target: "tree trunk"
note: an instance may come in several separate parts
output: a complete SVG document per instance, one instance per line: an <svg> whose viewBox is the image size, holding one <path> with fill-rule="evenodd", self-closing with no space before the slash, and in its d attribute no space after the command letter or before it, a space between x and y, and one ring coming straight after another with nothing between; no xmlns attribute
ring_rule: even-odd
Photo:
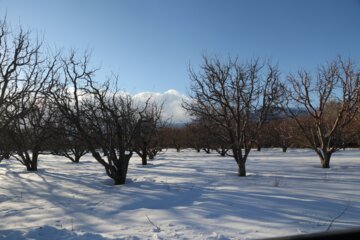
<svg viewBox="0 0 360 240"><path fill-rule="evenodd" d="M121 172L120 170L121 174L119 184L125 184L127 175L128 167L130 158L132 157L132 153L130 154L125 155L123 160L122 163L123 161ZM115 183L115 185L119 185L117 184Z"/></svg>
<svg viewBox="0 0 360 240"><path fill-rule="evenodd" d="M30 171L37 171L37 160L35 161L28 161L26 165L27 170Z"/></svg>
<svg viewBox="0 0 360 240"><path fill-rule="evenodd" d="M75 163L79 163L81 157L85 155L87 151L81 148L76 148L74 149L73 150L73 151L75 159L74 158L75 162L74 160Z"/></svg>
<svg viewBox="0 0 360 240"><path fill-rule="evenodd" d="M218 152L219 153L221 157L225 157L227 152L228 152L228 148L227 150L224 146L222 146L218 149L219 148L215 148L216 152Z"/></svg>
<svg viewBox="0 0 360 240"><path fill-rule="evenodd" d="M124 159L120 160L121 162L121 169L120 169L116 172L116 176L114 178L113 176L114 184L115 185L122 185L126 183L126 178L128 169L129 161L132 155L133 154L127 154L129 155L124 155Z"/></svg>
<svg viewBox="0 0 360 240"><path fill-rule="evenodd" d="M212 153L211 152L211 149L209 148L203 148L204 151L208 154Z"/></svg>
<svg viewBox="0 0 360 240"><path fill-rule="evenodd" d="M28 153L27 155L26 153L26 159L27 157L26 163L26 167L28 171L37 171L38 161L38 150L33 150L31 158Z"/></svg>
<svg viewBox="0 0 360 240"><path fill-rule="evenodd" d="M77 155L73 156L75 157L73 162L75 163L79 163L79 161L81 157L81 155Z"/></svg>
<svg viewBox="0 0 360 240"><path fill-rule="evenodd" d="M154 158L157 154L159 150L158 148L154 148L149 151L148 152L148 158L151 160L155 159Z"/></svg>
<svg viewBox="0 0 360 240"><path fill-rule="evenodd" d="M146 154L143 154L141 157L142 161L142 165L147 165L147 158Z"/></svg>
<svg viewBox="0 0 360 240"><path fill-rule="evenodd" d="M30 162L27 163L26 167L28 171L37 171L37 162L35 163L30 161Z"/></svg>
<svg viewBox="0 0 360 240"><path fill-rule="evenodd" d="M330 168L330 161L332 154L332 152L324 150L322 150L319 155L320 156L320 160L322 168Z"/></svg>
<svg viewBox="0 0 360 240"><path fill-rule="evenodd" d="M246 175L246 165L245 167L247 157L251 149L249 148L244 149L244 156L242 153L242 149L240 148L235 147L231 150L233 150L233 155L238 166L238 176L245 177Z"/></svg>
<svg viewBox="0 0 360 240"><path fill-rule="evenodd" d="M243 177L247 176L246 175L246 170L245 161L240 160L238 164L238 176Z"/></svg>
<svg viewBox="0 0 360 240"><path fill-rule="evenodd" d="M108 151L105 149L103 149L103 152L104 156L108 156Z"/></svg>
<svg viewBox="0 0 360 240"><path fill-rule="evenodd" d="M245 151L243 158L241 159L245 162L243 163L246 163L247 158L251 150L251 148L245 148L244 153Z"/></svg>
<svg viewBox="0 0 360 240"><path fill-rule="evenodd" d="M321 164L322 168L330 168L330 157L326 157L328 158L321 159Z"/></svg>
<svg viewBox="0 0 360 240"><path fill-rule="evenodd" d="M106 172L109 177L113 179L114 183L114 185L120 185L125 184L128 168L129 161L132 156L132 152L129 153L131 154L126 154L122 151L118 160L118 164L114 164L117 166L116 168L112 165L108 164L94 148L91 148L89 149L95 159L105 167ZM107 157L109 158L109 154Z"/></svg>

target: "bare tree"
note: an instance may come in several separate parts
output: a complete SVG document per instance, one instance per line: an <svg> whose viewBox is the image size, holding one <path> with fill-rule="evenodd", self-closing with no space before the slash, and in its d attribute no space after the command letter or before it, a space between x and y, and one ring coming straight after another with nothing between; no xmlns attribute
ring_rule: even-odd
<svg viewBox="0 0 360 240"><path fill-rule="evenodd" d="M163 135L162 135L166 140L167 142L166 147L173 148L175 148L177 152L180 152L180 150L185 148L188 147L188 143L186 139L186 129L180 126L170 126L165 128L164 128L162 132Z"/></svg>
<svg viewBox="0 0 360 240"><path fill-rule="evenodd" d="M202 139L201 134L202 132L200 124L196 121L192 121L192 122L187 123L185 127L185 131L187 143L188 146L194 149L198 152L200 152L202 148Z"/></svg>
<svg viewBox="0 0 360 240"><path fill-rule="evenodd" d="M54 90L50 93L55 104L66 119L76 128L89 151L92 155L105 169L108 176L113 179L115 184L125 184L129 161L132 155L131 147L138 125L137 117L140 111L134 105L130 96L121 94L117 87L111 87L109 80L100 86L96 86L93 77L96 71L95 69L89 69L89 56L85 55L83 59L77 59L76 55L73 51L69 57L63 60L63 73L59 78L64 80L54 81ZM103 150L103 156L99 150Z"/></svg>
<svg viewBox="0 0 360 240"><path fill-rule="evenodd" d="M47 99L38 97L33 106L31 106L25 115L18 118L10 123L9 126L11 133L9 137L13 145L14 150L12 156L24 165L28 171L37 171L38 163L38 157L43 145L51 136L54 132L52 131L54 123L53 121L54 112L52 106L48 103Z"/></svg>
<svg viewBox="0 0 360 240"><path fill-rule="evenodd" d="M139 114L138 126L136 135L134 139L134 143L133 150L141 157L142 161L142 165L147 165L147 161L150 156L153 158L156 154L159 146L156 146L156 139L158 131L161 126L161 122L162 104L160 106L154 102L150 102L148 98L143 109Z"/></svg>
<svg viewBox="0 0 360 240"><path fill-rule="evenodd" d="M280 119L272 120L268 126L270 130L269 136L269 140L273 143L272 147L281 147L283 152L286 152L288 148L294 144L294 140L296 137L297 133L296 129L297 129L296 123L291 119L285 118Z"/></svg>
<svg viewBox="0 0 360 240"><path fill-rule="evenodd" d="M288 78L289 87L287 90L288 104L285 106L287 114L295 120L305 139L307 146L312 148L316 152L320 159L322 168L329 168L332 154L341 147L341 141L337 137L353 119L356 115L359 109L360 85L360 72L355 67L354 63L349 60L344 62L340 57L326 66L322 66L317 72L315 80L309 72L301 71L296 75L290 75Z"/></svg>
<svg viewBox="0 0 360 240"><path fill-rule="evenodd" d="M77 139L70 139L69 142L68 147L61 150L59 154L59 155L63 156L69 159L74 163L79 163L81 158L82 157L88 153L88 151L87 149L82 142Z"/></svg>
<svg viewBox="0 0 360 240"><path fill-rule="evenodd" d="M62 156L67 158L74 163L79 163L81 158L89 152L85 144L76 128L72 126L69 122L64 119L61 114L57 114L56 125L54 132L58 133L51 139L48 145L48 149L50 150L52 154Z"/></svg>
<svg viewBox="0 0 360 240"><path fill-rule="evenodd" d="M264 65L258 60L251 61L244 64L239 64L237 60L230 59L223 64L218 58L210 59L204 56L200 74L190 70L190 75L192 82L191 90L192 94L190 103L184 103L183 106L190 114L199 118L204 117L212 121L214 125L223 130L227 133L228 142L231 144L232 154L238 166L238 176L246 176L246 171L245 164L252 145L263 123L266 119L269 110L278 98L279 82L278 78L279 74L277 68L267 64L266 72Z"/></svg>
<svg viewBox="0 0 360 240"><path fill-rule="evenodd" d="M210 154L211 152L215 147L215 138L217 138L218 137L213 134L212 135L213 130L211 124L211 122L204 118L200 118L202 119L197 119L192 122L193 123L189 125L184 129L186 132L191 131L186 138L188 147L189 146L194 146L194 144L200 149L198 150L203 150L205 153Z"/></svg>
<svg viewBox="0 0 360 240"><path fill-rule="evenodd" d="M41 55L42 44L31 38L31 32L21 29L17 31L12 31L5 20L0 20L0 117L0 128L6 128L12 121L25 114L36 101L36 96L43 87L44 79L48 78L55 67L57 58L51 59Z"/></svg>
<svg viewBox="0 0 360 240"><path fill-rule="evenodd" d="M33 111L38 107L35 106L38 98L52 74L56 69L57 58L46 56L41 43L36 40L32 39L32 35L30 31L25 31L21 28L16 31L11 29L5 20L0 20L0 130L2 134L7 133L7 143L3 144L2 148L8 148L3 153L3 157L8 157L12 151L15 151L15 147L9 145L13 126L18 125L27 116L33 115ZM28 164L27 166L29 170L36 170L37 164L31 166Z"/></svg>
<svg viewBox="0 0 360 240"><path fill-rule="evenodd" d="M227 135L226 137L227 132L223 130L225 129L219 128L215 127L217 126L211 127L211 124L210 127L208 127L209 136L212 140L212 145L214 149L220 156L224 157L229 155L228 153L231 149L231 144L228 140Z"/></svg>
<svg viewBox="0 0 360 240"><path fill-rule="evenodd" d="M203 118L197 119L185 125L187 145L192 148L199 152L203 150L207 153L211 153L211 150L214 150L222 156L226 156L227 153L230 149L227 140L226 134L223 130L218 128L217 126L212 124L212 122Z"/></svg>

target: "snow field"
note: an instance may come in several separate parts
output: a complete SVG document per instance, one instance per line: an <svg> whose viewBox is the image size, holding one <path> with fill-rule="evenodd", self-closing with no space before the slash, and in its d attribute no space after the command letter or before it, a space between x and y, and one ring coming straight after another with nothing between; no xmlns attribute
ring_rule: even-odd
<svg viewBox="0 0 360 240"><path fill-rule="evenodd" d="M5 160L0 163L0 239L203 239L252 239L326 231L331 223L331 230L360 227L360 150L348 150L335 153L332 159L330 169L322 169L317 156L311 150L291 149L286 153L282 153L280 149L265 149L260 152L251 151L247 165L248 176L244 178L238 177L235 161L229 157L221 157L216 153L208 154L191 150L183 150L178 154L173 148L161 153L146 166L142 166L140 158L133 157L129 166L128 181L125 185L117 186L112 185L112 180L107 177L102 166L89 155L82 158L80 164L75 164L59 156L41 155L39 161L39 171L35 173L27 172L24 166L12 160Z"/></svg>

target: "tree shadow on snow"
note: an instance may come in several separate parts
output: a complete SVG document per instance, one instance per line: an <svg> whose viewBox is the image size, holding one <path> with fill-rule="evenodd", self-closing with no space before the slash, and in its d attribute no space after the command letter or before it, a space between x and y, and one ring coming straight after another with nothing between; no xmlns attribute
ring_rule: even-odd
<svg viewBox="0 0 360 240"><path fill-rule="evenodd" d="M129 180L127 183L126 188L122 189L123 194L131 193L132 197L131 201L127 202L125 201L120 210L133 210L141 208L150 209L169 209L174 207L183 206L190 206L198 199L202 196L202 189L196 187L190 183L180 183L172 184L164 182L152 182L147 180L141 181L135 181Z"/></svg>

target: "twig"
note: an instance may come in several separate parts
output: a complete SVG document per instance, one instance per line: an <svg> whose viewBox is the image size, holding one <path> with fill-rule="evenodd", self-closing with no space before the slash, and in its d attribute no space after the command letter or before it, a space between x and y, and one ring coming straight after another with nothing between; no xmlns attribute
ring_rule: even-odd
<svg viewBox="0 0 360 240"><path fill-rule="evenodd" d="M351 203L350 199L347 204L341 213L336 216L336 217L331 220L326 231L327 232L330 230L334 222L342 216L347 210L350 206L350 201Z"/></svg>
<svg viewBox="0 0 360 240"><path fill-rule="evenodd" d="M153 223L148 216L149 215L145 215L147 218L150 224L155 228L154 231L156 232L160 232L161 231L160 227Z"/></svg>

